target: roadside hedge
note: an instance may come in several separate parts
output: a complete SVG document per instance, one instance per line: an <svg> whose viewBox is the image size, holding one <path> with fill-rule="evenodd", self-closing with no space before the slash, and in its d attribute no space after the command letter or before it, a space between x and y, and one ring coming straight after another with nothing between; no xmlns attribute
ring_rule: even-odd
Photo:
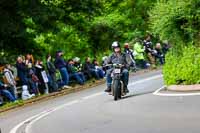
<svg viewBox="0 0 200 133"><path fill-rule="evenodd" d="M166 56L166 64L164 65L163 72L164 76L165 84L169 85L176 84L185 84L187 85L192 84L196 84L200 83L200 47L190 46L189 47L185 47L181 49L182 53L180 55L178 54L173 50L169 52ZM180 51L179 49L178 51Z"/></svg>

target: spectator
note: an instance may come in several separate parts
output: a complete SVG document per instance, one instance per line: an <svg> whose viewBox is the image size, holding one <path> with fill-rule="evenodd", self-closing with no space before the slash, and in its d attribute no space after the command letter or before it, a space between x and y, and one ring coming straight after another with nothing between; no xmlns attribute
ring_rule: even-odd
<svg viewBox="0 0 200 133"><path fill-rule="evenodd" d="M8 87L9 85L11 89L12 87L15 96L17 99L17 92L16 83L13 73L11 69L11 65L8 63L7 62L4 68L4 74L6 82L8 85Z"/></svg>
<svg viewBox="0 0 200 133"><path fill-rule="evenodd" d="M159 59L160 64L163 65L164 63L164 56L162 50L161 44L159 43L157 43L155 47L156 52L155 56L158 60Z"/></svg>
<svg viewBox="0 0 200 133"><path fill-rule="evenodd" d="M28 80L30 87L31 94L34 93L35 95L39 95L40 93L38 88L38 84L40 83L38 76L36 74L36 69L33 65L32 67L31 64L29 64L28 69Z"/></svg>
<svg viewBox="0 0 200 133"><path fill-rule="evenodd" d="M73 59L74 65L76 68L78 72L83 72L83 66L81 62L80 63L80 58L78 57L76 57Z"/></svg>
<svg viewBox="0 0 200 133"><path fill-rule="evenodd" d="M34 59L32 54L27 54L26 57L25 64L27 65L32 64L32 67L34 63Z"/></svg>
<svg viewBox="0 0 200 133"><path fill-rule="evenodd" d="M99 64L97 60L95 58L93 61L93 67L97 72L100 78L104 78L104 74L105 74L102 68Z"/></svg>
<svg viewBox="0 0 200 133"><path fill-rule="evenodd" d="M55 62L54 62L56 67L60 72L62 78L63 86L66 88L72 88L68 86L69 84L69 75L67 69L67 65L63 58L62 59L63 53L62 51L58 51L56 54L56 57Z"/></svg>
<svg viewBox="0 0 200 133"><path fill-rule="evenodd" d="M106 66L106 65L108 61L108 56L104 56L103 58L102 56L102 65L103 67L102 68L104 72L104 77L106 74L107 70L108 70L112 67L110 66Z"/></svg>
<svg viewBox="0 0 200 133"><path fill-rule="evenodd" d="M1 107L4 103L3 98L0 94L0 105Z"/></svg>
<svg viewBox="0 0 200 133"><path fill-rule="evenodd" d="M135 70L136 72L136 64L134 56L135 56L135 52L131 49L130 50L129 43L125 43L124 46L124 53L126 53L129 57L131 63L130 66L134 72Z"/></svg>
<svg viewBox="0 0 200 133"><path fill-rule="evenodd" d="M17 66L17 73L20 80L23 86L24 85L28 85L27 70L26 66L23 59L22 60L22 56L19 56L17 59L16 68Z"/></svg>
<svg viewBox="0 0 200 133"><path fill-rule="evenodd" d="M28 80L30 87L31 95L33 92L36 96L37 95L40 93L38 88L39 80L36 74L36 69L33 65L32 63L28 63L27 67L29 68L27 68L28 72L28 77L27 75L28 79Z"/></svg>
<svg viewBox="0 0 200 133"><path fill-rule="evenodd" d="M39 85L38 83L40 93L45 94L43 93L47 94L48 92L48 84L47 86L48 80L45 78L47 77L43 64L43 62L38 60L35 65L36 70L36 74L39 80Z"/></svg>
<svg viewBox="0 0 200 133"><path fill-rule="evenodd" d="M156 67L155 64L155 57L153 51L154 53L153 49L153 45L151 41L151 37L149 34L145 39L143 43L144 43L145 51L147 54L147 56L150 61L150 63L154 69Z"/></svg>
<svg viewBox="0 0 200 133"><path fill-rule="evenodd" d="M82 72L78 72L78 70L74 65L74 61L71 59L69 59L68 64L68 69L70 78L71 80L71 78L76 80L79 84L83 85L85 81L85 78L83 73Z"/></svg>
<svg viewBox="0 0 200 133"><path fill-rule="evenodd" d="M137 41L134 45L134 50L136 54L135 56L136 64L139 68L146 69L148 67L144 57L145 47L144 49L142 45L139 41L138 39Z"/></svg>
<svg viewBox="0 0 200 133"><path fill-rule="evenodd" d="M0 80L0 95L4 96L10 100L11 102L15 102L16 100L16 99L13 93L9 91L9 88L7 84L3 84Z"/></svg>
<svg viewBox="0 0 200 133"><path fill-rule="evenodd" d="M86 78L89 79L93 77L98 80L99 78L100 80L100 77L98 73L95 69L91 62L90 58L88 56L85 60L85 63L83 67L84 74L88 77Z"/></svg>
<svg viewBox="0 0 200 133"><path fill-rule="evenodd" d="M167 52L168 52L171 47L168 41L166 39L164 42L163 40L162 50L164 57L164 62L165 60L165 56Z"/></svg>
<svg viewBox="0 0 200 133"><path fill-rule="evenodd" d="M48 54L46 58L47 60L46 64L49 76L50 81L49 83L50 89L49 87L50 90L48 91L52 92L56 92L58 89L58 85L56 79L56 69L54 65L51 61L51 56L49 53L49 56Z"/></svg>

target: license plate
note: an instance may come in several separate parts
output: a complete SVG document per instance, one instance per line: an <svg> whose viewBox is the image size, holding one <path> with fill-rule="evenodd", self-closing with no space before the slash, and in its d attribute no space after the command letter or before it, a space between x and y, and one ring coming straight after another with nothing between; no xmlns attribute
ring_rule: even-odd
<svg viewBox="0 0 200 133"><path fill-rule="evenodd" d="M114 69L114 73L118 73L118 74L122 71L119 69Z"/></svg>

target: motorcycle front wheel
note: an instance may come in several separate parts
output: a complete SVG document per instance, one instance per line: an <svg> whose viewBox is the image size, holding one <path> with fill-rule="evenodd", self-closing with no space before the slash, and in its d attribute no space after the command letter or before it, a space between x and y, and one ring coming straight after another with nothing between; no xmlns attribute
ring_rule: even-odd
<svg viewBox="0 0 200 133"><path fill-rule="evenodd" d="M120 89L120 81L118 80L114 80L113 85L113 89L114 99L115 101L119 99L117 98L121 98Z"/></svg>

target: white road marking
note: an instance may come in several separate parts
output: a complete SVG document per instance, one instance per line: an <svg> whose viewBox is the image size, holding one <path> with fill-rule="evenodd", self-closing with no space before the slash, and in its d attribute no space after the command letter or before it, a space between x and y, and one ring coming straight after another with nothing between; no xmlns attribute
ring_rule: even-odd
<svg viewBox="0 0 200 133"><path fill-rule="evenodd" d="M10 132L11 133L17 133L17 130L22 126L27 123L29 124L27 126L25 130L26 132L27 133L28 133L28 129L30 129L30 127L33 123L46 116L55 111L65 107L68 106L75 104L81 101L77 100L73 100L75 101L72 101L68 103L64 104L52 109L44 111L40 113L29 118L15 126ZM29 121L31 123L28 123Z"/></svg>
<svg viewBox="0 0 200 133"><path fill-rule="evenodd" d="M176 94L170 93L169 92L167 93L161 92L163 93L159 92L164 89L166 86L163 86L157 90L153 93L153 95L162 96L173 97L186 96L199 96L200 94L199 92L193 93L187 92L189 93L180 93L182 92L178 93L174 93Z"/></svg>
<svg viewBox="0 0 200 133"><path fill-rule="evenodd" d="M158 93L160 93L158 92L162 90L167 86L162 86L162 87L156 90L153 94L156 95Z"/></svg>
<svg viewBox="0 0 200 133"><path fill-rule="evenodd" d="M143 83L147 81L154 80L152 79L157 79L163 77L163 75L157 75L149 78L145 78L145 79L134 82L130 83L129 86L134 86L132 85Z"/></svg>
<svg viewBox="0 0 200 133"><path fill-rule="evenodd" d="M17 125L12 129L11 129L10 133L17 133L17 130L22 126L27 123L28 123L25 129L25 133L31 133L28 131L32 131L30 130L32 126L35 122L52 113L53 112L54 112L68 106L78 103L84 100L90 99L100 95L104 94L103 92L99 92L82 98L80 99L82 100L75 100L59 106L57 107L52 108L52 109L44 111L25 120ZM147 81L155 79L160 78L163 76L161 75L157 75L149 78L146 78L142 80L137 81L129 84L129 86L132 86L136 84L143 83Z"/></svg>
<svg viewBox="0 0 200 133"><path fill-rule="evenodd" d="M104 94L104 92L100 92L98 93L97 93L81 98L85 100L87 99L90 99L100 95Z"/></svg>
<svg viewBox="0 0 200 133"><path fill-rule="evenodd" d="M51 112L47 112L38 117L32 121L27 125L25 129L25 133L31 133L31 128L34 123L44 117L48 115L54 111L49 111Z"/></svg>
<svg viewBox="0 0 200 133"><path fill-rule="evenodd" d="M18 129L26 123L32 120L33 119L34 119L41 115L45 113L47 111L44 111L42 112L27 119L15 126L10 132L11 133L16 133Z"/></svg>

